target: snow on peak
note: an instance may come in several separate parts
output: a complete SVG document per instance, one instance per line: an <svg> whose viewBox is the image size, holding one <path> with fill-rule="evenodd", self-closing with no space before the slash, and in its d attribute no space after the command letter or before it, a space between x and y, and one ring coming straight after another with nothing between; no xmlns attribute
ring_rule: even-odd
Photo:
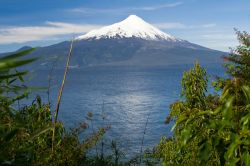
<svg viewBox="0 0 250 166"><path fill-rule="evenodd" d="M76 39L80 40L85 39L89 39L114 38L129 38L133 37L140 38L147 40L163 40L176 41L180 40L170 35L165 33L146 22L142 19L139 17L135 15L130 15L124 20L120 22L112 24L113 25L106 26L99 29L93 30L84 35L77 37Z"/></svg>

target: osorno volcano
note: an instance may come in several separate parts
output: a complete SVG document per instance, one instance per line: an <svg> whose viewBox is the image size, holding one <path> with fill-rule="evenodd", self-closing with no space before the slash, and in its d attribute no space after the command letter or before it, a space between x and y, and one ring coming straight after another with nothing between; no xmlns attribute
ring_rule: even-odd
<svg viewBox="0 0 250 166"><path fill-rule="evenodd" d="M161 66L180 64L190 64L197 60L202 64L219 63L222 61L220 57L226 53L214 50L195 44L189 42L185 40L179 39L156 28L139 17L135 15L131 15L123 21L91 31L83 35L76 37L73 47L73 54L71 62L71 66L80 68L83 67L108 66L142 66L146 67ZM70 41L66 41L49 46L37 48L31 55L41 58L36 63L36 67L45 67L53 63L53 61L59 61L60 63L56 67L65 67L61 62L65 62L65 59L68 53L70 45Z"/></svg>

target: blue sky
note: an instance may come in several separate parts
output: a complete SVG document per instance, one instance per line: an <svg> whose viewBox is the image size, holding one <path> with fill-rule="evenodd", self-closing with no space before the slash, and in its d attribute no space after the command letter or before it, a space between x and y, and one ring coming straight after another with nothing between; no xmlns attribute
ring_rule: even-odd
<svg viewBox="0 0 250 166"><path fill-rule="evenodd" d="M164 31L179 38L187 40L194 43L218 50L229 51L228 47L233 47L237 45L237 40L233 29L244 30L250 33L250 0L172 0L0 0L0 52L12 51L26 45L35 46L43 46L61 42L59 41L69 40L74 36L86 33L90 30L114 23L122 20L131 14L135 14Z"/></svg>

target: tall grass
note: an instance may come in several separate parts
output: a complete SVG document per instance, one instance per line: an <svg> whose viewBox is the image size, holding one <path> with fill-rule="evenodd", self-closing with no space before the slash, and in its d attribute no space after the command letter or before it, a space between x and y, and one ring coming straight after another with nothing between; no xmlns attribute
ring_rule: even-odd
<svg viewBox="0 0 250 166"><path fill-rule="evenodd" d="M57 102L55 113L54 125L53 129L52 142L52 154L54 150L55 139L56 125L58 117L59 110L61 101L61 98L63 93L65 82L67 75L69 67L70 61L72 54L73 48L74 38L73 38L70 45L70 49L68 55L66 64L63 78L60 89Z"/></svg>

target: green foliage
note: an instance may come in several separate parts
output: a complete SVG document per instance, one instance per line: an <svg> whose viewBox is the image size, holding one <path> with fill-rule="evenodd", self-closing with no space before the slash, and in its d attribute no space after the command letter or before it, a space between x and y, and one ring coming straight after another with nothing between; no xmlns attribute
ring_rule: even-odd
<svg viewBox="0 0 250 166"><path fill-rule="evenodd" d="M157 147L153 156L161 159L163 165L249 165L250 161L249 155L250 151L250 95L250 36L245 32L241 33L237 32L240 44L229 56L224 58L230 62L226 65L226 69L231 78L227 79L219 78L215 84L216 88L221 90L221 95L206 95L207 77L205 71L197 64L189 71L184 73L182 82L184 101L178 101L171 105L171 111L167 121L175 120L175 125L173 126L174 136L171 138L163 138Z"/></svg>
<svg viewBox="0 0 250 166"><path fill-rule="evenodd" d="M206 74L206 70L200 67L200 65L196 62L194 66L194 68L189 71L184 72L182 82L182 94L185 98L186 102L185 104L190 108L206 108L205 95L206 90L207 92L207 81L208 79Z"/></svg>
<svg viewBox="0 0 250 166"><path fill-rule="evenodd" d="M217 96L206 96L207 82L207 77L205 69L201 68L199 64L195 63L194 68L189 71L185 72L182 81L182 87L183 85L182 94L185 101L178 101L171 105L171 111L169 116L166 121L168 123L172 120L176 121L172 129L174 132L173 138L165 138L163 137L160 143L156 149L155 156L162 159L163 165L198 165L202 163L199 159L199 152L201 148L200 142L201 140L210 136L210 132L206 130L203 121L207 119L205 110L209 107L216 107L216 104L219 103ZM205 165L219 165L215 162L218 157L218 153L213 152L206 155L206 158L210 156L214 159L203 164ZM196 115L203 115L206 116L201 118ZM200 134L199 137L196 137L197 132ZM208 104L209 101L213 101L212 103Z"/></svg>
<svg viewBox="0 0 250 166"><path fill-rule="evenodd" d="M25 51L20 52L0 58L0 107L5 107L5 105L8 110L8 106L16 101L21 99L27 96L27 86L20 84L24 82L23 76L27 74L27 71L21 72L17 72L16 67L25 65L35 60L36 59L24 59L24 56L34 50L30 49ZM14 93L15 94L17 95L15 97ZM12 95L11 97L9 96Z"/></svg>
<svg viewBox="0 0 250 166"><path fill-rule="evenodd" d="M16 71L16 67L25 65L35 60L33 59L24 59L26 55L30 53L34 49L30 49L0 58L0 165L97 165L95 164L104 165L121 165L119 159L120 152L113 142L112 146L115 150L112 155L112 158L105 158L104 154L101 159L97 160L99 156L87 156L88 151L92 149L102 137L109 128L110 127L103 127L82 139L79 138L80 134L88 128L88 123L82 123L77 127L69 131L65 130L62 123L58 122L56 124L55 140L56 144L53 151L51 151L52 143L52 132L54 127L52 119L52 114L49 104L44 104L38 95L32 104L21 107L18 104L20 100L28 96L29 88L24 85L24 80L23 76L28 73L27 71L21 72Z"/></svg>
<svg viewBox="0 0 250 166"><path fill-rule="evenodd" d="M250 35L245 32L242 33L238 31L236 31L240 44L236 49L232 50L230 55L224 58L231 63L228 63L225 65L227 70L227 73L234 77L241 78L243 78L240 80L248 82L250 81L249 75L250 71Z"/></svg>

